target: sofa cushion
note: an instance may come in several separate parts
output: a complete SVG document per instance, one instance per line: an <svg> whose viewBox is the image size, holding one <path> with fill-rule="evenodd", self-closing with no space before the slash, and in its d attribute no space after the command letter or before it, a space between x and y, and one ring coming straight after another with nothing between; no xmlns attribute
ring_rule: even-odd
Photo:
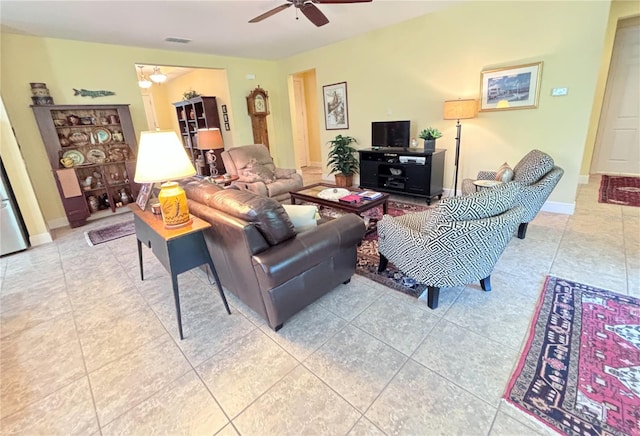
<svg viewBox="0 0 640 436"><path fill-rule="evenodd" d="M180 183L186 193L188 198L204 204L209 204L211 198L216 193L223 190L223 188L216 184L209 183L199 178L193 177L187 179L183 179Z"/></svg>
<svg viewBox="0 0 640 436"><path fill-rule="evenodd" d="M266 197L257 195L249 191L237 190L220 190L211 197L208 205L216 208L228 214L254 224L263 235L267 241L272 246L295 236L296 234L294 227L289 217L280 203L273 199Z"/></svg>
<svg viewBox="0 0 640 436"><path fill-rule="evenodd" d="M514 168L514 180L521 183L526 186L536 183L539 180L546 174L553 169L554 165L553 158L547 154L539 150L534 149L522 158Z"/></svg>

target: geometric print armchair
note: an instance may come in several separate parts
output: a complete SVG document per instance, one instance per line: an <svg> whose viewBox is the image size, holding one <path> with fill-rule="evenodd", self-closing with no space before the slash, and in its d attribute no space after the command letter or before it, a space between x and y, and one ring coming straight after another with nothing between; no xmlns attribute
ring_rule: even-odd
<svg viewBox="0 0 640 436"><path fill-rule="evenodd" d="M443 199L433 208L396 217L386 215L377 223L378 239L378 249L380 257L379 272L385 271L389 261L405 274L417 282L427 286L427 303L430 308L437 309L440 288L464 285L479 281L484 291L491 291L490 276L497 261L511 239L524 214L524 208L514 204L520 192L520 183L508 182L491 189L486 189L464 196Z"/></svg>
<svg viewBox="0 0 640 436"><path fill-rule="evenodd" d="M517 236L521 239L525 238L528 223L533 220L563 175L565 170L554 165L553 159L547 154L539 150L534 149L520 160L513 170L513 180L521 183L522 188L517 202L524 207L525 211L522 222L519 226ZM462 195L468 195L476 192L477 188L472 179L464 179L462 183ZM476 180L494 180L497 172L487 171L480 171Z"/></svg>

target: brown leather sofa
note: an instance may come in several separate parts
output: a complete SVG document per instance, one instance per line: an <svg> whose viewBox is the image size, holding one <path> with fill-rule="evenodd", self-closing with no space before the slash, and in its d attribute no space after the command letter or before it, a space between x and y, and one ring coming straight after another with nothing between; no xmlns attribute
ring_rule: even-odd
<svg viewBox="0 0 640 436"><path fill-rule="evenodd" d="M364 236L365 228L363 220L353 213L321 224L311 230L296 234L294 227L281 204L273 199L242 190L224 189L200 179L192 178L181 181L189 200L190 213L211 223L212 227L205 232L205 239L224 288L231 292L266 320L270 327L277 331L286 320L308 305L340 284L348 282L355 271L357 245Z"/></svg>

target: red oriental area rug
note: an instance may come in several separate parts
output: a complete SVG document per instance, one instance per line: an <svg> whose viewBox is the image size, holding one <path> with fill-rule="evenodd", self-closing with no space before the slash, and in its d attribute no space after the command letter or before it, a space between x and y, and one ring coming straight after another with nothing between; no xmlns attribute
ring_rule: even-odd
<svg viewBox="0 0 640 436"><path fill-rule="evenodd" d="M616 176L611 176L603 175L599 195L599 202L620 205L640 207L640 177Z"/></svg>
<svg viewBox="0 0 640 436"><path fill-rule="evenodd" d="M640 299L614 293L559 278L548 276L533 319L525 349L504 396L506 401L561 433L587 435L640 435Z"/></svg>

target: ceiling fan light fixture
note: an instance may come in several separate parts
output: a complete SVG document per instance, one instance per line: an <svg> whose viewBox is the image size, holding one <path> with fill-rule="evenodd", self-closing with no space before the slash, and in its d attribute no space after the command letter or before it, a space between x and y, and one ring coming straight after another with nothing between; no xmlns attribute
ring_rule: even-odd
<svg viewBox="0 0 640 436"><path fill-rule="evenodd" d="M158 83L163 83L167 80L167 76L160 71L159 67L155 66L157 67L154 67L154 72L149 77L153 82Z"/></svg>
<svg viewBox="0 0 640 436"><path fill-rule="evenodd" d="M140 70L140 74L138 82L138 86L141 88L146 89L151 87L152 86L152 82L147 79L146 78L143 71L143 66L139 65L138 67Z"/></svg>

